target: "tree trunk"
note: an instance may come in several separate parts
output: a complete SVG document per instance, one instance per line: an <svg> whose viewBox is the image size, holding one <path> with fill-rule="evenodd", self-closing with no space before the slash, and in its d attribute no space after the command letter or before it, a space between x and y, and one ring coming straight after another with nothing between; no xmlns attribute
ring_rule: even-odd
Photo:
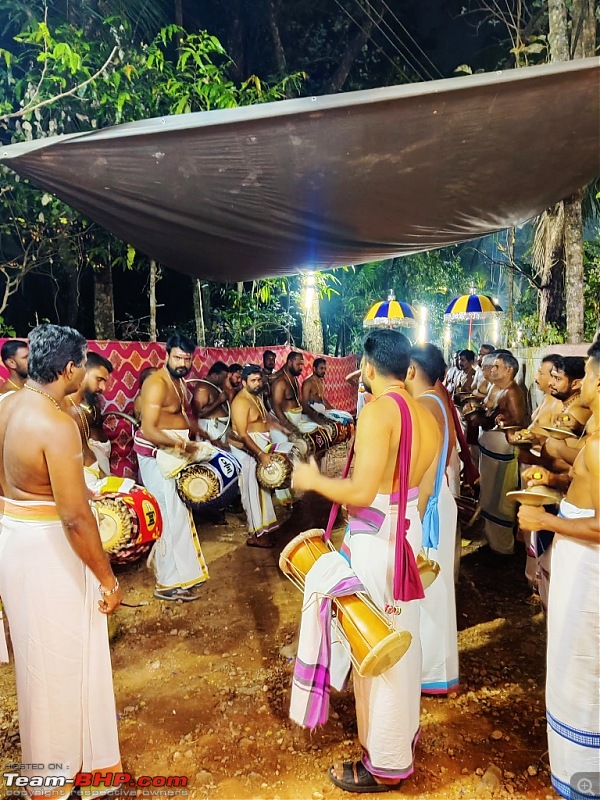
<svg viewBox="0 0 600 800"><path fill-rule="evenodd" d="M584 58L593 56L595 48L596 26L595 0L573 0L572 13L572 18L573 28L571 40L571 58Z"/></svg>
<svg viewBox="0 0 600 800"><path fill-rule="evenodd" d="M565 215L565 259L567 267L566 271L565 292L567 338L568 344L576 344L584 341L584 304L583 300L584 288L583 237L582 206L583 190L580 190L564 201Z"/></svg>
<svg viewBox="0 0 600 800"><path fill-rule="evenodd" d="M229 13L231 18L231 22L228 51L233 62L231 72L233 79L237 82L244 80L245 74L244 41L244 33L241 4L240 0L230 0L230 4Z"/></svg>
<svg viewBox="0 0 600 800"><path fill-rule="evenodd" d="M93 267L94 291L94 326L96 339L103 340L115 340L115 326L112 269L110 263Z"/></svg>
<svg viewBox="0 0 600 800"><path fill-rule="evenodd" d="M174 0L174 6L175 24L178 26L183 28L183 7L182 0Z"/></svg>
<svg viewBox="0 0 600 800"><path fill-rule="evenodd" d="M336 71L325 88L324 93L340 92L347 79L350 71L356 59L367 43L370 40L375 23L380 21L383 15L381 13L376 21L374 18L367 19L355 35L349 42ZM371 7L372 14L376 13L372 7Z"/></svg>
<svg viewBox="0 0 600 800"><path fill-rule="evenodd" d="M322 354L324 351L323 336L323 328L320 313L320 307L318 291L314 285L314 278L306 274L301 275L301 283L303 291L304 303L304 309L302 323L302 345L305 350L315 354ZM312 278L313 283L312 287L309 281Z"/></svg>
<svg viewBox="0 0 600 800"><path fill-rule="evenodd" d="M551 60L553 62L570 60L567 15L567 10L565 0L548 0L549 35L548 38Z"/></svg>
<svg viewBox="0 0 600 800"><path fill-rule="evenodd" d="M192 288L194 307L194 311L196 334L196 341L200 347L206 347L206 335L202 294L202 285L200 280L192 277Z"/></svg>
<svg viewBox="0 0 600 800"><path fill-rule="evenodd" d="M156 286L158 278L158 268L155 260L150 260L149 296L150 315L149 332L150 341L155 342L157 341L157 314L156 291Z"/></svg>
<svg viewBox="0 0 600 800"><path fill-rule="evenodd" d="M284 49L282 43L277 18L277 12L275 6L275 0L268 0L268 11L269 25L271 32L275 57L278 71L282 76L286 74L287 70L287 63Z"/></svg>

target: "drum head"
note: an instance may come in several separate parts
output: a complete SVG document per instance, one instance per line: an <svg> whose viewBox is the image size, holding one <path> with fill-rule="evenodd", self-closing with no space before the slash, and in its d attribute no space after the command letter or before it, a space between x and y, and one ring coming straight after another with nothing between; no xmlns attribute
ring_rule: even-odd
<svg viewBox="0 0 600 800"><path fill-rule="evenodd" d="M195 464L185 469L178 477L176 481L177 492L185 504L191 508L199 508L218 497L221 491L221 485L218 474L209 464Z"/></svg>
<svg viewBox="0 0 600 800"><path fill-rule="evenodd" d="M266 467L259 463L256 469L256 475L259 485L265 489L270 490L275 490L289 488L291 484L292 465L289 459L283 453L272 453L270 462Z"/></svg>
<svg viewBox="0 0 600 800"><path fill-rule="evenodd" d="M125 544L137 536L133 518L125 505L116 498L108 498L92 501L98 521L98 526L103 548L108 553L115 553Z"/></svg>

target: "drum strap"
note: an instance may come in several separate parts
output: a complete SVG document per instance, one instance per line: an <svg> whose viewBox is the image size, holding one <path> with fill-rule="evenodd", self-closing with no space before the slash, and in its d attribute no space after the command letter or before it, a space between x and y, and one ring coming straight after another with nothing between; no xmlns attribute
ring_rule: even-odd
<svg viewBox="0 0 600 800"><path fill-rule="evenodd" d="M439 380L437 386L441 387L446 394L448 399L448 403L451 410L455 431L460 445L459 456L464 465L464 480L467 485L474 486L478 483L480 478L479 473L471 457L471 451L468 443L454 403L447 388Z"/></svg>

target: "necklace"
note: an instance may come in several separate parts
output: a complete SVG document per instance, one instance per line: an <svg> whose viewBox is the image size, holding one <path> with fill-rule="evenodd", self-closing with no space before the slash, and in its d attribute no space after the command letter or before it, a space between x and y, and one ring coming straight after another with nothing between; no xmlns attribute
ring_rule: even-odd
<svg viewBox="0 0 600 800"><path fill-rule="evenodd" d="M405 389L405 385L404 382L401 382L396 384L392 384L387 387L386 388L382 394L388 394L389 390L396 388L403 390Z"/></svg>
<svg viewBox="0 0 600 800"><path fill-rule="evenodd" d="M296 388L296 378L293 383L291 378L287 371L284 368L283 373L287 379L293 391L298 407L300 407L301 403L299 398L298 391Z"/></svg>
<svg viewBox="0 0 600 800"><path fill-rule="evenodd" d="M87 416L83 410L75 403L71 396L69 396L69 400L76 411L78 415L81 422L80 431L82 437L85 437L82 444L86 444L90 438L90 426L88 421Z"/></svg>
<svg viewBox="0 0 600 800"><path fill-rule="evenodd" d="M182 385L183 379L178 379L178 385L175 381L165 365L164 369L167 374L168 375L177 395L180 402L180 407L181 413L184 418L189 425L185 410L185 387L186 386Z"/></svg>
<svg viewBox="0 0 600 800"><path fill-rule="evenodd" d="M53 397L48 393L34 387L28 384L24 384L24 388L25 388L33 392L43 396L49 399L54 404L58 411L62 411L61 407L54 397Z"/></svg>
<svg viewBox="0 0 600 800"><path fill-rule="evenodd" d="M321 378L315 375L314 377L316 378L320 393L319 399L322 400L324 399L324 395L325 389L324 380Z"/></svg>
<svg viewBox="0 0 600 800"><path fill-rule="evenodd" d="M248 393L249 397L253 400L259 412L262 422L266 424L267 414L266 409L262 400L263 399L259 399L250 393Z"/></svg>
<svg viewBox="0 0 600 800"><path fill-rule="evenodd" d="M13 381L9 378L7 378L7 383L9 383L15 390L19 391L22 387L19 386Z"/></svg>
<svg viewBox="0 0 600 800"><path fill-rule="evenodd" d="M421 393L416 399L418 400L422 397L426 395L435 395L436 393L434 389L428 389Z"/></svg>

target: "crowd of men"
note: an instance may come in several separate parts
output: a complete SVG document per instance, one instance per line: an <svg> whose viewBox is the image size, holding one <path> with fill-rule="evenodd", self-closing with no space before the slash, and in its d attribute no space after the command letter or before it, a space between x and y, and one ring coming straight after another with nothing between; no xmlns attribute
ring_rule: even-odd
<svg viewBox="0 0 600 800"><path fill-rule="evenodd" d="M457 505L462 480L474 484L477 467L480 474L479 501L491 554L501 561L515 552L516 506L506 495L518 486L550 485L564 492L558 516L546 507L522 506L517 517L528 547L527 575L543 601L548 621L547 715L552 783L561 796L572 797L572 775L595 771L600 751L598 648L599 644L600 462L600 341L592 345L586 359L546 356L535 380L544 397L529 420L525 395L516 379L520 365L509 351L482 345L478 354L461 350L454 369L447 370L441 351L432 344L414 346L398 331L376 329L364 339L360 378L370 398L357 419L353 471L345 478L328 477L314 460L294 465L293 490L317 492L347 509L348 523L337 571L322 588L325 597L347 578L359 583L392 626L413 636L408 650L396 664L378 677L353 676L361 760L334 765L329 774L334 784L350 792L393 790L413 772L422 694L446 695L459 689L455 594L457 566ZM7 613L16 665L23 763L32 765L69 763L71 771L119 772L120 760L105 618L124 597L103 548L88 500L111 467L98 401L111 377L111 361L88 350L85 340L75 330L44 324L33 330L28 341L6 342L0 354L10 376L0 390L0 482L4 502L0 536L0 593ZM239 463L240 497L248 523L248 545L269 548L278 523L273 500L290 503L290 491L271 492L257 483L256 464L267 465L275 452L290 453L295 441L336 414L325 395L326 360L315 358L312 375L301 384L303 354L291 351L278 371L274 352L265 351L262 365L212 364L205 378L189 381L195 344L179 333L167 341L164 367L140 374L141 389L135 411L139 424L133 440L142 484L157 498L163 517L163 532L148 560L156 576L155 597L167 601L194 601L209 573L191 514L178 495L171 473L160 465L163 451L188 463L208 452L227 453ZM297 662L292 693L293 717L311 728L317 685L304 679L308 662ZM438 575L425 590L417 566L422 557L437 563ZM0 661L7 656L0 630Z"/></svg>

